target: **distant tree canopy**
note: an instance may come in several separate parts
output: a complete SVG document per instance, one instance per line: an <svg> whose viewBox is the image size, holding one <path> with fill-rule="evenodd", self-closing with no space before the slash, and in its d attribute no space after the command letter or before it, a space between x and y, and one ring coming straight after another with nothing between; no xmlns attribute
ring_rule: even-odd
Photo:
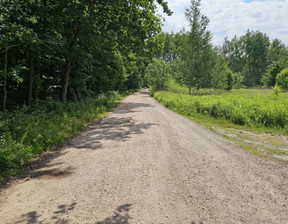
<svg viewBox="0 0 288 224"><path fill-rule="evenodd" d="M156 57L161 58L171 65L172 77L180 83L187 85L188 89L195 88L209 88L230 90L234 87L249 87L262 86L273 87L276 83L276 77L283 69L288 68L288 47L278 39L270 41L266 34L259 31L254 32L248 30L246 34L240 37L235 36L230 40L226 37L222 46L214 47L210 44L210 34L200 20L195 22L197 17L192 17L195 23L194 27L200 28L202 25L202 37L200 34L197 38L202 38L197 40L193 43L192 37L196 38L197 30L182 31L177 33L163 33L158 36L163 42L163 50L156 53Z"/></svg>
<svg viewBox="0 0 288 224"><path fill-rule="evenodd" d="M6 111L6 104L10 107L19 104L31 105L47 98L59 98L64 104L67 99L78 99L84 96L111 90L124 90L128 88L139 88L142 82L145 68L159 47L156 37L161 31L161 20L156 13L157 4L161 5L166 14L171 15L172 13L165 1L161 0L118 1L90 0L79 1L75 0L65 0L61 1L47 0L43 1L37 0L1 0L0 5L0 68L1 78L0 82L2 105L2 110Z"/></svg>
<svg viewBox="0 0 288 224"><path fill-rule="evenodd" d="M274 86L277 74L284 68L288 66L288 50L287 46L278 39L275 39L271 42L267 36L260 31L252 32L248 30L247 33L239 38L236 36L230 40L227 38L225 38L224 43L222 47L222 54L228 64L229 68L235 73L240 73L243 78L243 85L250 87L265 85L266 86Z"/></svg>

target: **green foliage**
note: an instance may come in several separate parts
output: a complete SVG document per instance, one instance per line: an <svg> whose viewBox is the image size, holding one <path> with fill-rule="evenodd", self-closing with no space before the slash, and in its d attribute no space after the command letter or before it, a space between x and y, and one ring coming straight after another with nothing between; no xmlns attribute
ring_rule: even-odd
<svg viewBox="0 0 288 224"><path fill-rule="evenodd" d="M0 85L5 96L8 92L7 105L7 110L13 109L16 105L31 105L49 98L58 99L60 95L63 103L68 99L79 100L84 97L114 90L124 91L130 88L139 88L142 84L145 68L159 47L156 37L161 31L161 20L156 11L158 3L167 15L173 14L164 0L116 1L75 1L69 0L65 1L3 0L0 3L1 14L0 19L0 71L5 71L5 78L0 80ZM4 63L4 52L8 53L8 63ZM6 109L6 101L3 96L3 104ZM134 54L134 58L129 57Z"/></svg>
<svg viewBox="0 0 288 224"><path fill-rule="evenodd" d="M189 94L189 91L186 86L178 83L179 82L173 79L170 79L169 82L167 89L169 92L185 94ZM193 89L192 95L198 96L202 95L221 94L225 92L223 89L211 89L203 88L201 89Z"/></svg>
<svg viewBox="0 0 288 224"><path fill-rule="evenodd" d="M252 86L252 87L261 85L261 80L266 70L268 62L267 63L267 59L268 49L270 44L269 39L266 34L262 34L264 33L258 31L254 32L254 31L251 32L248 30L245 36L242 37L243 40L245 45L245 52L247 56L247 67L246 69L244 82L245 82L247 86Z"/></svg>
<svg viewBox="0 0 288 224"><path fill-rule="evenodd" d="M234 83L233 88L238 89L244 88L245 86L243 85L243 81L244 77L241 73L237 72L239 73L234 73Z"/></svg>
<svg viewBox="0 0 288 224"><path fill-rule="evenodd" d="M233 82L233 74L231 70L229 71L227 71L226 75L227 73L227 86L226 90L229 90L229 92L232 88L234 83Z"/></svg>
<svg viewBox="0 0 288 224"><path fill-rule="evenodd" d="M192 87L198 88L209 87L211 86L211 61L214 55L214 54L211 42L212 37L210 32L206 30L209 23L209 19L205 15L201 14L200 8L201 0L192 0L190 7L186 9L185 15L190 27L190 31L184 32L181 38L182 39L181 46L179 50L180 60L182 60L183 64L181 68L181 79L189 89L190 94Z"/></svg>
<svg viewBox="0 0 288 224"><path fill-rule="evenodd" d="M0 180L1 178L1 173L3 172L7 172L9 169L9 173L11 174L15 173L14 169L16 169L20 167L24 160L30 159L33 155L32 148L33 147L24 145L21 141L17 142L13 140L10 133L3 133L0 137Z"/></svg>
<svg viewBox="0 0 288 224"><path fill-rule="evenodd" d="M181 46L181 41L182 35L179 33L174 34L173 31L171 34L167 33L160 33L160 36L159 34L158 39L161 44L161 48L159 48L157 54L156 52L156 57L158 58L162 57L161 58L167 62L171 62L177 60L177 59L179 55L179 49Z"/></svg>
<svg viewBox="0 0 288 224"><path fill-rule="evenodd" d="M271 43L270 47L268 51L268 60L269 64L274 64L272 63L278 62L279 63L281 67L288 67L288 49L282 41L276 38Z"/></svg>
<svg viewBox="0 0 288 224"><path fill-rule="evenodd" d="M281 88L277 85L276 84L273 88L273 93L276 94L274 95L278 97L280 92L281 92Z"/></svg>
<svg viewBox="0 0 288 224"><path fill-rule="evenodd" d="M248 30L246 34L238 38L236 35L230 40L226 37L223 45L221 50L221 54L225 59L229 67L234 74L240 74L241 77L243 77L242 83L238 83L250 87L265 85L266 86L274 86L276 77L280 70L288 66L288 48L280 40L276 39L270 42L268 37L266 34L259 31L250 31Z"/></svg>
<svg viewBox="0 0 288 224"><path fill-rule="evenodd" d="M244 71L242 70L246 67L247 59L246 61L245 48L245 43L243 39L244 38L239 38L238 39L236 35L230 40L229 41L227 37L225 37L224 42L222 48L222 54L226 61L229 67L232 71L234 73L239 73Z"/></svg>
<svg viewBox="0 0 288 224"><path fill-rule="evenodd" d="M146 78L148 82L149 86L150 84L153 90L166 89L171 75L170 74L170 65L167 63L161 58L159 59L153 59L152 63L148 65L147 69L146 70Z"/></svg>
<svg viewBox="0 0 288 224"><path fill-rule="evenodd" d="M227 64L222 57L216 56L216 63L212 72L211 83L211 87L215 89L222 89L231 90L235 82L234 77L232 72L229 68Z"/></svg>
<svg viewBox="0 0 288 224"><path fill-rule="evenodd" d="M125 82L125 85L127 89L138 89L142 87L144 82L145 70L149 61L150 61L143 57L136 57L136 55L134 54L130 54L125 61L125 66L126 70L127 78Z"/></svg>
<svg viewBox="0 0 288 224"><path fill-rule="evenodd" d="M262 83L266 86L274 86L276 83L276 78L278 74L282 71L284 67L278 62L275 62L270 65L269 65L267 70L265 74L262 79Z"/></svg>
<svg viewBox="0 0 288 224"><path fill-rule="evenodd" d="M276 80L277 85L281 87L283 89L288 90L288 68L287 68L283 70L277 75Z"/></svg>
<svg viewBox="0 0 288 224"><path fill-rule="evenodd" d="M88 98L84 99L80 102L69 102L64 105L60 102L50 101L45 102L45 104L32 107L24 107L6 114L3 114L0 118L0 176L7 174L12 174L19 169L24 162L42 152L52 148L61 146L69 137L78 133L90 124L91 120L94 120L98 118L110 108L114 106L116 101L119 99L119 94L115 92L108 92L110 93L100 95L96 98Z"/></svg>
<svg viewBox="0 0 288 224"><path fill-rule="evenodd" d="M196 96L190 96L186 94L180 94L162 91L154 94L154 97L165 106L181 114L188 115L199 113L218 118L223 118L235 124L259 127L268 127L285 129L288 133L288 111L287 106L288 102L288 98L287 94L281 94L276 98L267 90L234 90L228 93L228 92L216 95Z"/></svg>

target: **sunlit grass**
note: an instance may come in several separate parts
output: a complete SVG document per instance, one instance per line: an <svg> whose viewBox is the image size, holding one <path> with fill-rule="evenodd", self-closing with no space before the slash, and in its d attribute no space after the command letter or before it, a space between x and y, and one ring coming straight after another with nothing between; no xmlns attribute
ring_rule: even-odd
<svg viewBox="0 0 288 224"><path fill-rule="evenodd" d="M272 90L244 89L230 91L226 91L211 93L207 90L205 96L204 94L204 90L201 90L203 95L192 95L190 96L186 93L177 93L169 91L162 91L155 93L154 97L165 106L175 111L185 115L189 115L198 113L217 118L222 118L238 125L249 126L247 127L282 129L280 130L288 133L288 93L280 93L279 96L274 95ZM174 83L170 89L184 89L184 87L177 87Z"/></svg>

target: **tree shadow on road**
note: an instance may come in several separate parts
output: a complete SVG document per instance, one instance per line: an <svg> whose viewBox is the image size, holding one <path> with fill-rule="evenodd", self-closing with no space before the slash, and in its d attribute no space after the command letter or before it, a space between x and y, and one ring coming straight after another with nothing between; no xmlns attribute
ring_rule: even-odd
<svg viewBox="0 0 288 224"><path fill-rule="evenodd" d="M70 166L69 166L65 168L58 169L59 165L64 164L60 162L54 162L52 161L58 157L64 156L64 155L68 153L66 152L59 148L60 149L54 149L54 151L45 152L40 155L40 156L29 161L25 167L22 171L22 173L17 176L9 178L5 182L3 181L0 185L0 190L4 189L11 186L11 183L13 183L17 180L23 181L27 181L31 178L42 178L46 179L57 178L63 178L73 173L74 172L74 168Z"/></svg>
<svg viewBox="0 0 288 224"><path fill-rule="evenodd" d="M66 154L67 154L67 150L66 152L61 149L57 149L54 151L45 152L37 158L30 161L29 166L19 177L20 179L23 178L27 177L27 176L31 178L48 178L46 179L55 178L63 178L73 173L74 168L70 166L67 167L63 169L56 168L60 165L64 163L57 162L57 163L53 162L53 160Z"/></svg>
<svg viewBox="0 0 288 224"><path fill-rule="evenodd" d="M150 93L149 95L149 90L147 89L143 90L141 90L136 93L137 94L141 95L146 98L151 98Z"/></svg>
<svg viewBox="0 0 288 224"><path fill-rule="evenodd" d="M129 224L129 219L131 218L129 214L129 212L131 208L132 205L130 204L124 204L126 205L119 206L112 216L105 219L104 221L96 222L96 224Z"/></svg>
<svg viewBox="0 0 288 224"><path fill-rule="evenodd" d="M137 122L130 117L121 118L115 117L106 117L102 121L91 126L89 128L86 132L71 141L71 146L76 148L83 149L93 149L93 150L101 148L104 142L115 141L124 142L130 139L132 135L136 135L143 134L145 129L149 129L152 125L159 125L156 123L151 123Z"/></svg>
<svg viewBox="0 0 288 224"><path fill-rule="evenodd" d="M77 220L72 220L68 218L69 213L72 212L77 205L77 203L74 203L70 204L64 204L57 206L56 210L52 212L52 214L48 217L42 217L42 215L35 211L28 212L27 214L23 214L20 219L21 220L16 221L15 224L22 223L33 224L41 224L52 223L59 224L78 223ZM129 224L131 219L132 219L129 213L132 208L132 204L123 204L116 209L112 215L106 218L102 221L98 221L94 224ZM204 224L203 220L199 222L193 221L192 220L191 224ZM95 222L91 222L92 224Z"/></svg>
<svg viewBox="0 0 288 224"><path fill-rule="evenodd" d="M143 103L126 102L125 102L123 102L115 109L114 109L113 113L120 114L124 114L138 112L140 111L137 109L143 108L152 107L150 108L155 107L154 105Z"/></svg>
<svg viewBox="0 0 288 224"><path fill-rule="evenodd" d="M43 216L36 211L33 211L26 213L28 214L23 214L19 220L15 222L16 224L21 223L34 224L55 223L60 224L77 223L77 220L72 220L66 217L76 207L77 203L73 203L71 204L63 204L58 206L56 210L52 212L52 213L49 218L41 217ZM117 209L111 217L107 217L105 220L94 223L96 224L129 224L129 219L130 221L131 217L129 214L132 205L130 204L126 204L119 206Z"/></svg>
<svg viewBox="0 0 288 224"><path fill-rule="evenodd" d="M64 224L69 223L69 219L63 217L64 214L67 214L74 209L77 204L78 203L74 203L70 204L65 204L59 205L55 211L51 214L51 217L47 218L40 218L43 216L35 211L28 212L27 214L23 214L21 217L21 219L14 223L18 223L37 224L51 223Z"/></svg>

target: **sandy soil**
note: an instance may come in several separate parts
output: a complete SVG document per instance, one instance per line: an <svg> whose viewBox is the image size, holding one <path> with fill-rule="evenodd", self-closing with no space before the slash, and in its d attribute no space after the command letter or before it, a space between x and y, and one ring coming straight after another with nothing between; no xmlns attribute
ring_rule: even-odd
<svg viewBox="0 0 288 224"><path fill-rule="evenodd" d="M0 223L78 223L111 224L141 223L150 224L169 223L173 224L184 223L194 224L223 223L284 224L288 223L288 168L264 160L252 155L223 138L162 107L143 90L130 96L105 118L71 141L69 145L57 152L48 154L42 164L30 172L30 178L22 179L11 182L9 187L2 189L0 197Z"/></svg>

